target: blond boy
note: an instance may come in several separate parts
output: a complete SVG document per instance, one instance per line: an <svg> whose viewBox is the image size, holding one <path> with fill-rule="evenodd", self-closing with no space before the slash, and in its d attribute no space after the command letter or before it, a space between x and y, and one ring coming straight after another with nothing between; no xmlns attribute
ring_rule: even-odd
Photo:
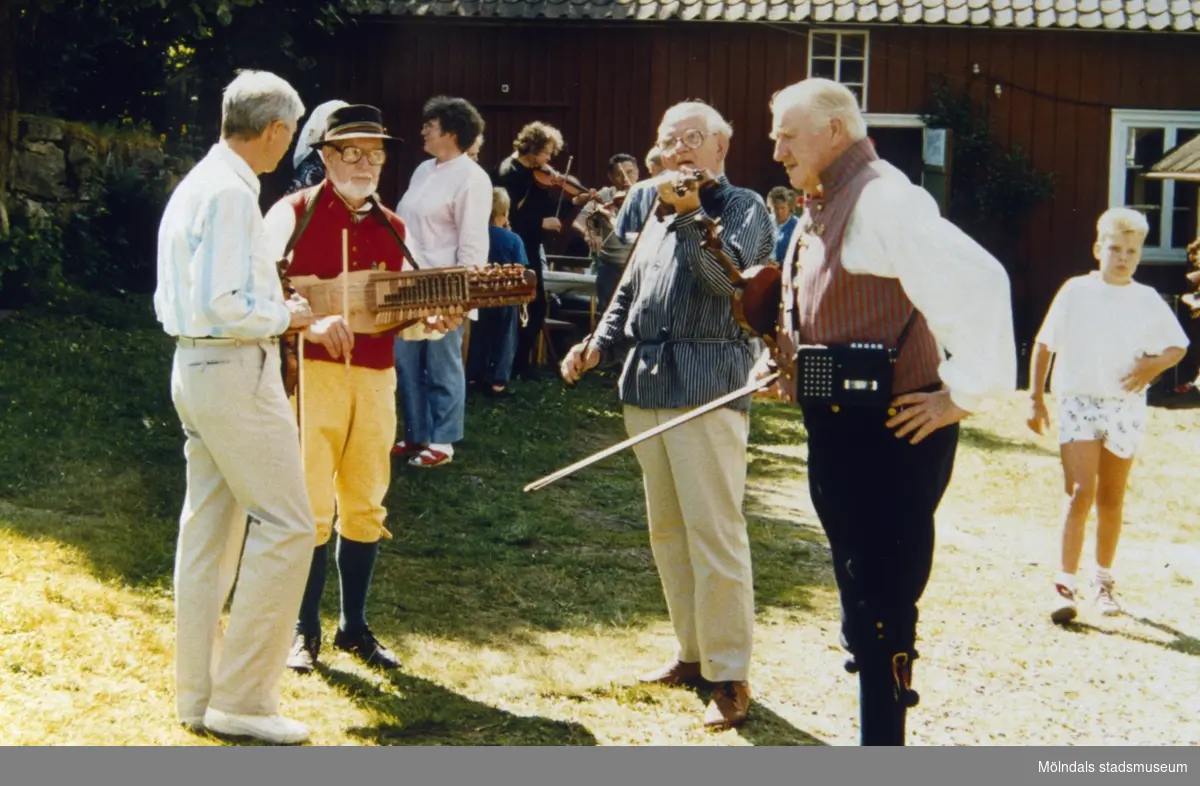
<svg viewBox="0 0 1200 786"><path fill-rule="evenodd" d="M1031 412L1026 424L1038 435L1050 425L1044 395L1052 355L1056 356L1052 389L1058 399L1059 437L1067 502L1062 531L1061 564L1050 614L1052 621L1065 624L1076 617L1079 594L1076 584L1087 518L1094 503L1097 515L1095 598L1099 611L1109 616L1120 612L1112 569L1122 524L1123 501L1133 457L1144 440L1147 411L1146 390L1153 380L1183 359L1189 341L1174 314L1154 288L1133 281L1149 226L1143 214L1127 208L1112 208L1100 216L1093 252L1100 269L1068 280L1057 293L1039 333L1031 364Z"/></svg>

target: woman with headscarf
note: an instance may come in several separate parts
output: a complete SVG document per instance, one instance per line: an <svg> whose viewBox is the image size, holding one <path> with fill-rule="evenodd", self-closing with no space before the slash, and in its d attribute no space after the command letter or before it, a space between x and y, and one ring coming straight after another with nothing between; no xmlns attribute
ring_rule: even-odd
<svg viewBox="0 0 1200 786"><path fill-rule="evenodd" d="M326 174L319 148L313 146L321 140L325 129L327 118L335 110L349 105L346 101L332 100L319 105L314 109L297 137L295 152L293 156L294 174L286 194L290 194L317 184L325 179Z"/></svg>

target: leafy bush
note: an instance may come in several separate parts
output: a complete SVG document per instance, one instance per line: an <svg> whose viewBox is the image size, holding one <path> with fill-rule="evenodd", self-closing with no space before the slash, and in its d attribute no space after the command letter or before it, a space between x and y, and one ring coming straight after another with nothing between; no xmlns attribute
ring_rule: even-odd
<svg viewBox="0 0 1200 786"><path fill-rule="evenodd" d="M76 300L83 296L146 294L154 292L158 225L168 194L163 177L148 177L136 168L112 169L103 178L97 198L64 221L38 221L26 215L15 216L9 237L0 238L0 308L18 308L32 305L55 307L65 299Z"/></svg>

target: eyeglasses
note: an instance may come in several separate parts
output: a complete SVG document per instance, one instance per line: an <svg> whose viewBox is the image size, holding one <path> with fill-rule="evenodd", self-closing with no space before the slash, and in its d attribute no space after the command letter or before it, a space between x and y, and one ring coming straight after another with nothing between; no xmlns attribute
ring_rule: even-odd
<svg viewBox="0 0 1200 786"><path fill-rule="evenodd" d="M707 135L700 131L695 129L687 130L681 137L667 137L663 138L658 141L658 148L664 153L669 153L681 144L688 149L698 149L704 142Z"/></svg>
<svg viewBox="0 0 1200 786"><path fill-rule="evenodd" d="M349 164L356 164L363 158L365 154L370 165L375 166L381 166L386 162L387 154L384 149L376 149L366 152L355 146L350 146L340 147L334 146L334 149L338 151L343 162Z"/></svg>

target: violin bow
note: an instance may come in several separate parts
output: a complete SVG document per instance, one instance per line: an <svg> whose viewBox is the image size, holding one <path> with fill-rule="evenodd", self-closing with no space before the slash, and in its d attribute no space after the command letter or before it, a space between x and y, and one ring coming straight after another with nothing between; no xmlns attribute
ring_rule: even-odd
<svg viewBox="0 0 1200 786"><path fill-rule="evenodd" d="M523 492L537 491L567 476L624 450L719 408L740 398L768 387L779 377L780 372L776 371L764 377L695 409L691 410L653 428L629 438L560 470L532 482L524 487Z"/></svg>
<svg viewBox="0 0 1200 786"><path fill-rule="evenodd" d="M634 263L637 250L645 233L645 226L654 215L659 201L656 190L654 199L631 250L624 267L620 278L613 291L613 299L625 282ZM582 355L585 359L592 346L595 332L594 330L585 337ZM605 312L613 305L611 299ZM567 382L568 386L573 387L575 383ZM602 315L599 321L604 320Z"/></svg>
<svg viewBox="0 0 1200 786"><path fill-rule="evenodd" d="M570 156L563 176L563 182L560 186L560 194L557 207L556 206L555 218L558 219L561 210L561 206L565 192L565 188L573 161L573 156Z"/></svg>

